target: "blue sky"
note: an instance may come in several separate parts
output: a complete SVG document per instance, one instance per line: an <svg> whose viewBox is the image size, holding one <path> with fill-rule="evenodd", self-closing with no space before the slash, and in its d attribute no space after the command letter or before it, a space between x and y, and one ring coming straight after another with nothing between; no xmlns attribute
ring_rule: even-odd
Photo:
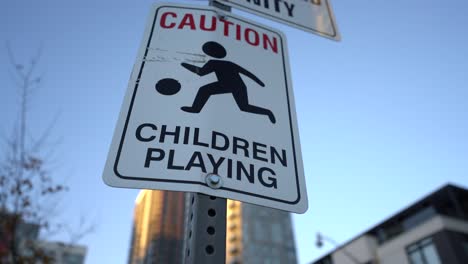
<svg viewBox="0 0 468 264"><path fill-rule="evenodd" d="M332 246L328 245L320 249L315 248L315 233L319 231L342 243L373 226L412 202L448 182L468 187L468 28L468 2L463 0L435 1L354 1L336 0L332 3L342 38L342 42L336 42L247 14L235 12L282 30L288 38L291 68L309 200L309 210L305 214L293 216L300 263L307 263L326 253ZM40 46L44 48L37 72L44 73L41 91L35 95L29 119L34 130L41 131L59 114L53 135L62 142L57 148L55 176L67 182L71 189L64 198L60 218L75 224L82 213L97 224L97 231L80 241L88 247L87 263L125 263L127 258L134 201L138 190L110 188L103 183L101 176L110 142L152 1L115 1L2 0L0 4L0 76L2 81L0 101L0 130L4 135L9 132L17 113L18 103L5 46L8 40L18 62L27 63ZM183 3L193 1L173 1Z"/></svg>

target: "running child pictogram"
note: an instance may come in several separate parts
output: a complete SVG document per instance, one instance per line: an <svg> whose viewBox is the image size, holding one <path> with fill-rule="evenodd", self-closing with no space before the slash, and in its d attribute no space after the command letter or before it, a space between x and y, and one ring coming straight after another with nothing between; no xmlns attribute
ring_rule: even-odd
<svg viewBox="0 0 468 264"><path fill-rule="evenodd" d="M227 56L226 49L220 44L216 42L210 41L203 44L202 49L204 53L217 59L211 59L204 65L200 67L186 63L182 63L181 65L188 70L200 76L203 76L215 72L218 81L210 83L199 88L196 96L191 106L184 106L180 108L184 111L191 113L199 113L212 95L231 93L235 99L236 103L241 111L267 116L272 123L277 123L273 112L265 108L249 104L247 87L243 81L240 74L247 76L261 86L265 88L265 84L257 77L252 73L233 62L225 60L220 60Z"/></svg>

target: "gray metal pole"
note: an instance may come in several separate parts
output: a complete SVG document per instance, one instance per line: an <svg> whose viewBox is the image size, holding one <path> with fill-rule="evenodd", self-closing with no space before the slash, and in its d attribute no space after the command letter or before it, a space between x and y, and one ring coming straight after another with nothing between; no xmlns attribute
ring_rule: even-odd
<svg viewBox="0 0 468 264"><path fill-rule="evenodd" d="M184 259L184 264L224 264L226 261L226 227L227 199L195 193L191 193L189 199L189 204L187 229L185 238ZM206 181L209 187L216 189L222 186L222 180L220 176L214 174L210 174L206 176ZM219 9L225 12L230 12L231 8L213 0L210 0L210 5ZM223 17L222 12L217 15Z"/></svg>
<svg viewBox="0 0 468 264"><path fill-rule="evenodd" d="M189 200L190 205L188 213L188 226L185 240L186 244L185 251L184 263L189 264L225 264L226 255L226 199L201 194L191 193Z"/></svg>

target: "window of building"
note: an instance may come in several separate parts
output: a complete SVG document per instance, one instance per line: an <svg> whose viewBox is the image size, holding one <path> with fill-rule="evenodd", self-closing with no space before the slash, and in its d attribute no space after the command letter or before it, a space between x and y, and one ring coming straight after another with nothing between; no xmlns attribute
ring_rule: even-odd
<svg viewBox="0 0 468 264"><path fill-rule="evenodd" d="M419 225L425 221L433 217L436 213L435 209L431 206L429 206L409 216L405 219L403 221L403 226L405 230L409 230Z"/></svg>
<svg viewBox="0 0 468 264"><path fill-rule="evenodd" d="M333 264L333 263L332 259L330 255L327 256L314 263L315 264Z"/></svg>
<svg viewBox="0 0 468 264"><path fill-rule="evenodd" d="M462 246L466 257L468 258L468 240L466 240L462 242Z"/></svg>
<svg viewBox="0 0 468 264"><path fill-rule="evenodd" d="M297 263L296 256L294 249L289 249L287 253L288 263Z"/></svg>
<svg viewBox="0 0 468 264"><path fill-rule="evenodd" d="M66 253L65 252L62 259L63 261L63 263L72 264L83 264L84 262L84 255L80 254Z"/></svg>
<svg viewBox="0 0 468 264"><path fill-rule="evenodd" d="M265 230L265 226L263 222L260 220L256 219L254 223L254 236L256 240L260 241L264 241L268 239L267 234L267 230Z"/></svg>
<svg viewBox="0 0 468 264"><path fill-rule="evenodd" d="M230 248L230 251L231 255L235 255L239 253L239 248L235 246L234 246Z"/></svg>
<svg viewBox="0 0 468 264"><path fill-rule="evenodd" d="M242 264L242 263L239 259L235 258L229 262L231 263L229 264Z"/></svg>
<svg viewBox="0 0 468 264"><path fill-rule="evenodd" d="M272 223L271 226L272 228L271 233L272 241L276 243L281 243L283 239L282 238L282 229L280 224L278 223Z"/></svg>
<svg viewBox="0 0 468 264"><path fill-rule="evenodd" d="M418 226L424 222L432 218L436 214L436 210L431 206L427 206L423 208L406 216L395 219L381 227L377 230L375 234L377 237L379 244L382 244L391 239L397 236Z"/></svg>
<svg viewBox="0 0 468 264"><path fill-rule="evenodd" d="M437 251L433 243L431 238L427 238L411 245L407 248L407 253L411 264L441 264Z"/></svg>

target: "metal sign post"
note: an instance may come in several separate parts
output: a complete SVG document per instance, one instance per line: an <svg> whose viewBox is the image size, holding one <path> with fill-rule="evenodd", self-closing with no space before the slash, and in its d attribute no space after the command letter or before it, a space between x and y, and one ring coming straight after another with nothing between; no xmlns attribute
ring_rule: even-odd
<svg viewBox="0 0 468 264"><path fill-rule="evenodd" d="M188 215L188 226L185 237L184 264L190 264L201 263L212 264L225 263L226 241L226 199L200 194L192 193L190 196L190 205Z"/></svg>
<svg viewBox="0 0 468 264"><path fill-rule="evenodd" d="M191 193L190 198L190 204L188 212L188 221L185 235L184 264L190 264L201 263L212 264L225 263L226 259L226 226L227 200L223 198L196 193ZM218 175L210 174L206 178L207 185L213 189L217 189L222 186L222 180ZM225 11L229 12L231 8L210 0L210 5Z"/></svg>

